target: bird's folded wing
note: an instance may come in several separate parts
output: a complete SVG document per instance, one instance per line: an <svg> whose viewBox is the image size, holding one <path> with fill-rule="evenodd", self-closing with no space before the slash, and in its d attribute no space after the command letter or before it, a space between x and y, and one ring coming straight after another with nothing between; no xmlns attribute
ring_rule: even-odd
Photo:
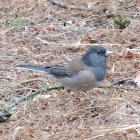
<svg viewBox="0 0 140 140"><path fill-rule="evenodd" d="M80 71L85 69L87 67L80 61L82 60L74 60L76 61L71 61L57 64L52 66L49 66L45 67L45 71L57 78L68 77L70 77L76 74Z"/></svg>

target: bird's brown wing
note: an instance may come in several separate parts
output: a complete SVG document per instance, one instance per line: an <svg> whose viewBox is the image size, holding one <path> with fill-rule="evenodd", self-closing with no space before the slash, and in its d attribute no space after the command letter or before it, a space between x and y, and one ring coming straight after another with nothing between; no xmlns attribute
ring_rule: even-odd
<svg viewBox="0 0 140 140"><path fill-rule="evenodd" d="M78 73L78 72L87 68L85 64L79 59L72 61L70 61L66 62L57 64L52 66L49 66L45 67L45 71L57 78L68 77L70 77Z"/></svg>

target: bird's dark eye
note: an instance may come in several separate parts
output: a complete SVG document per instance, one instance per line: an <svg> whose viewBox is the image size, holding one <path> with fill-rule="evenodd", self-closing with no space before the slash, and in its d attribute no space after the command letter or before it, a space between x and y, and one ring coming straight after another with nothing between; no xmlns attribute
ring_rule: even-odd
<svg viewBox="0 0 140 140"><path fill-rule="evenodd" d="M97 54L101 54L101 52L99 51L97 51Z"/></svg>

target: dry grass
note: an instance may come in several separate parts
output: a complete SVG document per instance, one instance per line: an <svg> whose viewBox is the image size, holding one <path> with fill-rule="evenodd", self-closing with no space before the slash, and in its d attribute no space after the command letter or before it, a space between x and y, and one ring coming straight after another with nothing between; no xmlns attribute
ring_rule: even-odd
<svg viewBox="0 0 140 140"><path fill-rule="evenodd" d="M131 58L120 58L119 55L123 48L132 48L138 50L140 43L140 4L139 0L123 0L120 2L105 0L101 1L97 0L93 2L84 0L78 1L62 1L66 5L73 5L85 8L90 5L94 10L89 11L66 9L56 5L52 5L49 1L42 0L38 1L24 0L5 1L1 0L0 3L0 57L0 110L4 109L7 105L16 101L21 97L28 95L32 92L41 88L43 88L59 86L59 83L54 82L48 75L37 73L25 72L16 70L14 67L19 64L34 64L45 65L52 64L78 57L84 53L90 45L97 44L101 44L108 49L113 51L114 55L109 58L107 67L108 71L104 84L105 85L109 85L122 79L131 77L134 78L140 67L140 56L138 55ZM47 92L42 92L31 101L26 101L11 109L12 116L9 121L0 125L0 139L3 140L37 139L46 140L59 139L64 140L73 139L80 140L85 139L89 140L95 139L99 140L106 139L132 139L136 140L140 139L140 92L131 90L117 89L96 88L89 92L72 92L75 105L72 109L69 105L69 100L65 90L55 90ZM127 16L131 23L127 28L120 29L115 25L113 21L119 14L122 14ZM50 28L49 25L53 25L54 29ZM68 21L73 21L70 25ZM114 17L108 17L114 14Z"/></svg>

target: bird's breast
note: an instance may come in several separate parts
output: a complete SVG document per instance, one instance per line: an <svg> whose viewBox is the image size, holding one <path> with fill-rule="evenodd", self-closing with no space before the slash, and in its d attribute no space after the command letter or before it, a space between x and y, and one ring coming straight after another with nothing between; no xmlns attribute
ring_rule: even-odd
<svg viewBox="0 0 140 140"><path fill-rule="evenodd" d="M99 83L97 82L94 75L93 76L93 72L90 68L89 70L83 70L79 72L80 73L74 75L71 77L67 77L59 79L62 84L63 84L66 89L80 91L85 91L93 89L94 87L98 86Z"/></svg>

